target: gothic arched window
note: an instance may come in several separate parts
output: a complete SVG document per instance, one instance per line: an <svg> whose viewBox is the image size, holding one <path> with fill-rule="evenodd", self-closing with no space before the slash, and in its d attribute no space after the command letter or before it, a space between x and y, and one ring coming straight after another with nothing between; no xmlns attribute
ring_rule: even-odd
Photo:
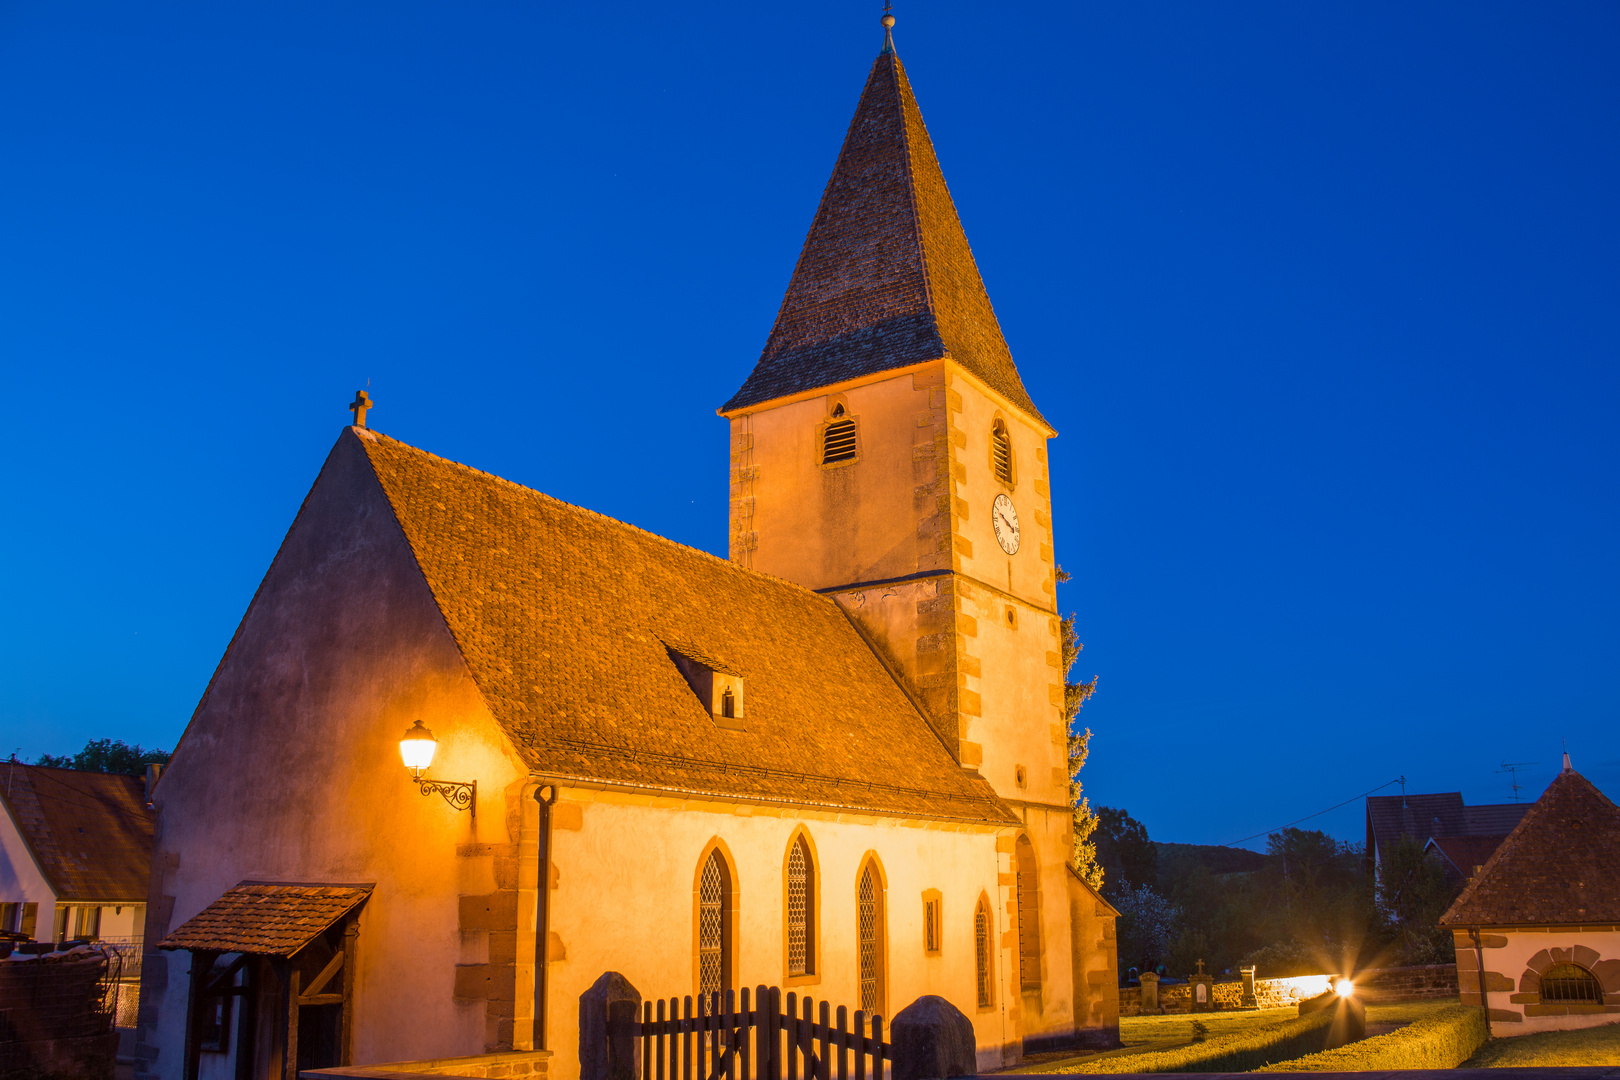
<svg viewBox="0 0 1620 1080"><path fill-rule="evenodd" d="M816 967L816 886L814 865L807 839L800 834L792 842L788 852L786 886L787 973L790 978L814 974Z"/></svg>
<svg viewBox="0 0 1620 1080"><path fill-rule="evenodd" d="M1021 987L1026 990L1039 990L1041 986L1041 953L1037 870L1033 848L1027 837L1020 835L1016 845L1016 880L1020 974Z"/></svg>
<svg viewBox="0 0 1620 1080"><path fill-rule="evenodd" d="M1555 964L1540 976L1540 999L1542 1003L1576 1004L1604 1004L1603 988L1596 977L1584 967L1568 962Z"/></svg>
<svg viewBox="0 0 1620 1080"><path fill-rule="evenodd" d="M856 421L846 415L845 407L841 404L835 407L822 432L822 465L852 460L857 456L857 436Z"/></svg>
<svg viewBox="0 0 1620 1080"><path fill-rule="evenodd" d="M992 956L991 914L987 898L981 897L974 914L974 945L977 1005L981 1008L989 1008L993 1003L991 966Z"/></svg>
<svg viewBox="0 0 1620 1080"><path fill-rule="evenodd" d="M868 1015L881 1014L885 1009L886 991L885 978L886 920L882 880L875 860L870 858L862 866L857 883L857 933L859 990L858 1004Z"/></svg>
<svg viewBox="0 0 1620 1080"><path fill-rule="evenodd" d="M994 421L991 431L991 449L992 467L997 479L1010 485L1014 482L1013 461L1013 453L1009 433L1005 421L999 418Z"/></svg>
<svg viewBox="0 0 1620 1080"><path fill-rule="evenodd" d="M698 988L701 995L730 989L732 962L732 885L730 868L720 849L716 847L705 860L700 875L698 893L698 935L697 948L699 964Z"/></svg>

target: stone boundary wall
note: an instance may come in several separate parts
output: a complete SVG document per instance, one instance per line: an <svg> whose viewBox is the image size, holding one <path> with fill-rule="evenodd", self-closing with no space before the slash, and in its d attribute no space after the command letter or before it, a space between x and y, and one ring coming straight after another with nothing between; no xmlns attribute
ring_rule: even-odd
<svg viewBox="0 0 1620 1080"><path fill-rule="evenodd" d="M1357 988L1368 1002L1398 1002L1450 998L1458 995L1457 972L1455 964L1373 969L1357 975ZM1293 1006L1328 989L1328 975L1270 979L1256 979L1255 987L1260 1009ZM1159 989L1160 1014L1191 1013L1191 984L1160 985ZM1216 982L1212 988L1215 1011L1225 1011L1241 1009L1241 981ZM1140 987L1128 986L1119 989L1119 1016L1142 1016Z"/></svg>

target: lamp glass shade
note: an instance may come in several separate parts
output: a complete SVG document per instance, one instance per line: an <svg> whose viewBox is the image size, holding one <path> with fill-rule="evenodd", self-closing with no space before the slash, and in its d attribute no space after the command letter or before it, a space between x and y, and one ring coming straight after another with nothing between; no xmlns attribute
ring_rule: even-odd
<svg viewBox="0 0 1620 1080"><path fill-rule="evenodd" d="M405 734L400 743L400 753L405 766L414 772L418 772L430 766L436 749L436 741L432 733L418 720Z"/></svg>

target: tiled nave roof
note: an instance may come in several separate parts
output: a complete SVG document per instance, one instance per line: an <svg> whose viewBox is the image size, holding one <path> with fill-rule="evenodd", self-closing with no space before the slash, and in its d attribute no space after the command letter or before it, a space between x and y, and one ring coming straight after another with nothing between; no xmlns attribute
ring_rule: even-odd
<svg viewBox="0 0 1620 1080"><path fill-rule="evenodd" d="M467 664L495 717L537 773L655 789L965 822L1016 823L1017 817L978 774L961 768L833 600L799 586L737 565L372 432L351 428L339 440L356 439L363 448ZM673 642L743 677L746 732L720 731L668 655Z"/></svg>
<svg viewBox="0 0 1620 1080"><path fill-rule="evenodd" d="M953 359L1039 423L1045 423L1023 385L1000 328L904 70L896 55L887 49L876 59L761 358L741 388L720 410L725 413L813 389L945 357Z"/></svg>

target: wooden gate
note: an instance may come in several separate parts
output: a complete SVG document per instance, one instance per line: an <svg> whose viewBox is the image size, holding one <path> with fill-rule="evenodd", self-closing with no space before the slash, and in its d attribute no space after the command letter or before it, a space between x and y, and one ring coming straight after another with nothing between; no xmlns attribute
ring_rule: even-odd
<svg viewBox="0 0 1620 1080"><path fill-rule="evenodd" d="M641 1039L641 1080L852 1080L882 1080L892 1047L882 1039L882 1017L855 1010L852 1024L847 1010L789 992L784 1003L781 988L760 986L751 994L748 988L700 996L695 1004L692 996L644 1002L639 1021L609 1020L609 1046L623 1039Z"/></svg>

